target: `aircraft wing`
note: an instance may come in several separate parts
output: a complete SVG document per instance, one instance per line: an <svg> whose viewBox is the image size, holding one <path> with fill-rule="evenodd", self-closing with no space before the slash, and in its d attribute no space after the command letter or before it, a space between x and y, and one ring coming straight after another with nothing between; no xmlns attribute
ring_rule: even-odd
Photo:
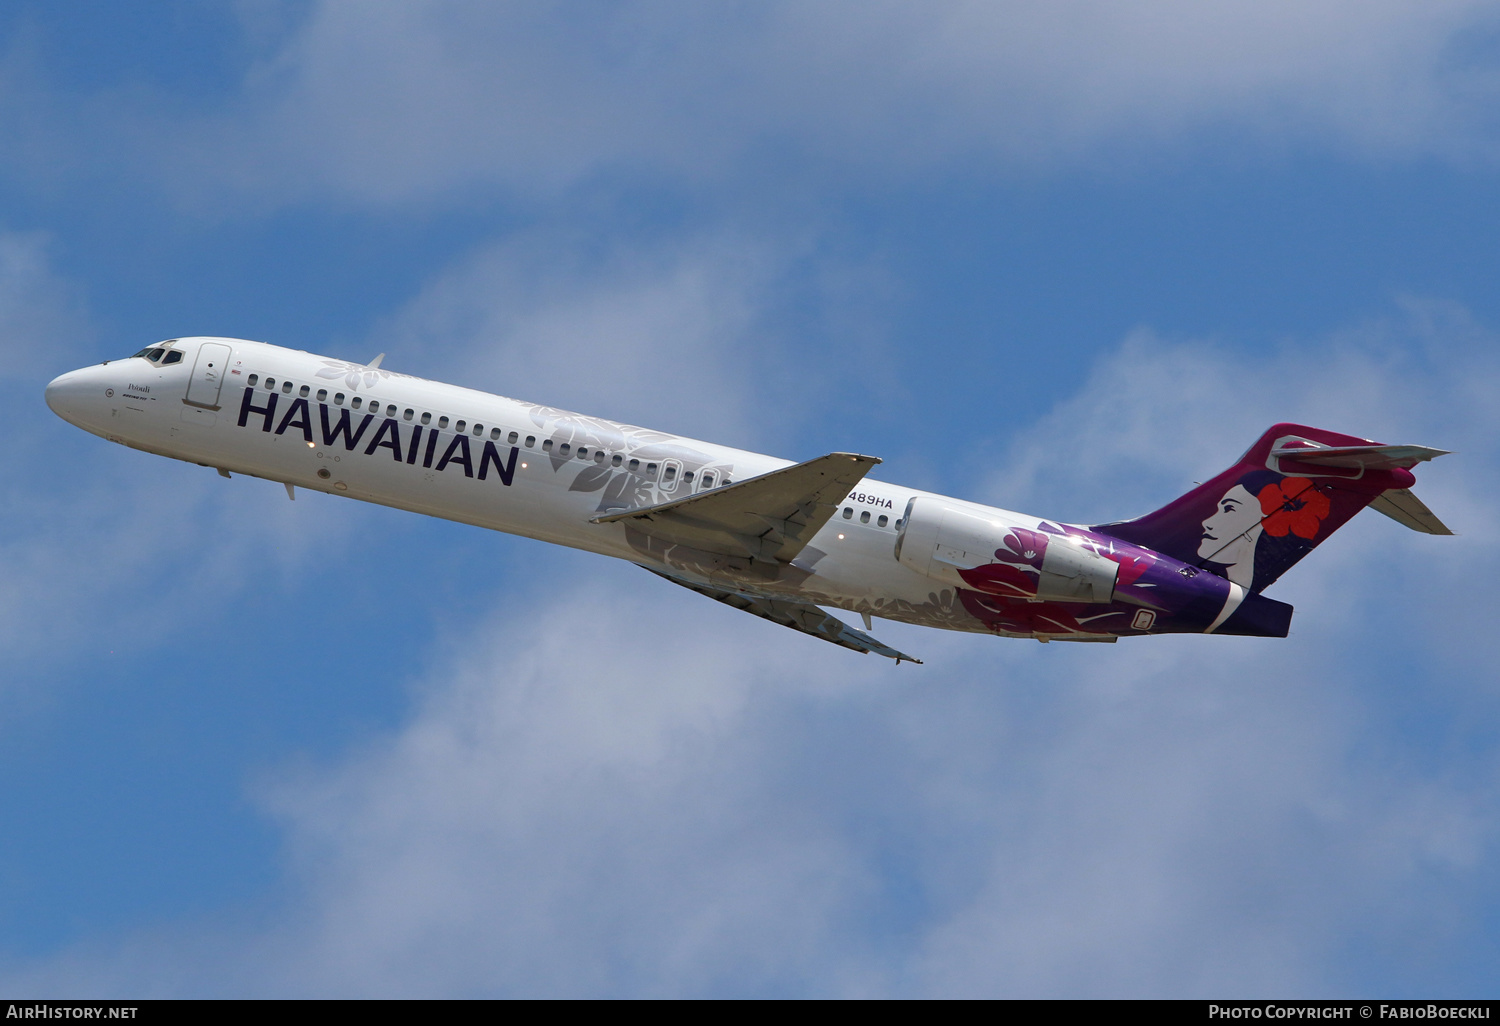
<svg viewBox="0 0 1500 1026"><path fill-rule="evenodd" d="M813 605L764 597L692 583L648 566L643 568L688 589L752 614L857 652L878 654L895 660L898 664L903 661L920 664L921 660L887 646L867 634L853 628Z"/></svg>
<svg viewBox="0 0 1500 1026"><path fill-rule="evenodd" d="M841 502L879 459L850 453L832 453L825 456L684 498L652 506L602 513L590 519L594 523L625 522L651 536L710 552L790 563L817 532L828 522Z"/></svg>

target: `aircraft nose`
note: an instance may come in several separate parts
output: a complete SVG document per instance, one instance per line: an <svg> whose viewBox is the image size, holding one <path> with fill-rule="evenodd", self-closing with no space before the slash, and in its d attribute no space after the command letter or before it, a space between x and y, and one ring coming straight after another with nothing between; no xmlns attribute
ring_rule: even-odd
<svg viewBox="0 0 1500 1026"><path fill-rule="evenodd" d="M55 378L45 388L45 400L50 409L64 420L79 426L84 426L82 422L86 418L89 401L103 398L102 388L97 381L91 380L90 369L70 371Z"/></svg>

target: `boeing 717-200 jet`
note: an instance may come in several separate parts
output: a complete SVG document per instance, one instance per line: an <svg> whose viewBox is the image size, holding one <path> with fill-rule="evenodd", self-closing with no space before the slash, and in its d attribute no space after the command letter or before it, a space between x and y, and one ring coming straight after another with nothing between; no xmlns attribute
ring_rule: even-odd
<svg viewBox="0 0 1500 1026"><path fill-rule="evenodd" d="M45 400L58 415L89 432L139 450L283 483L290 498L299 488L354 498L623 558L685 588L849 649L918 662L870 636L872 616L934 627L1048 641L1115 642L1119 637L1182 632L1286 637L1293 608L1261 592L1366 505L1422 533L1452 534L1411 492L1414 465L1446 453L1423 446L1386 444L1300 425L1275 424L1230 468L1151 514L1090 527L1063 523L868 479L877 458L838 451L799 463L392 372L377 358L363 365L252 341L196 336L167 341L126 358L63 374L48 385ZM820 609L838 608L862 615L863 632Z"/></svg>

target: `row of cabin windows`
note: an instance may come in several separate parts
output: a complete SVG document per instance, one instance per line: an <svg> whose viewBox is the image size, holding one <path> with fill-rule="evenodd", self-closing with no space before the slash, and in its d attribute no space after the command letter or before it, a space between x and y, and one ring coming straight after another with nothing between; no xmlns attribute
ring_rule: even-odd
<svg viewBox="0 0 1500 1026"><path fill-rule="evenodd" d="M603 449L578 446L575 451L571 443L563 442L556 448L557 455L565 458L590 459L601 466L607 458L613 467L621 467L627 464L622 454L610 455ZM655 461L644 464L644 476L655 477L660 469L664 482L676 481L679 471L675 461L660 467ZM361 396L355 396L349 402L350 408L377 414L381 412L381 401L372 399L366 405ZM484 425L476 422L471 427L463 418L453 422L453 430L459 433L470 431L474 437L484 437ZM299 388L290 381L282 381L280 391L290 396L295 391L300 398L308 398L311 394L311 386L303 385ZM423 425L433 424L433 414L424 411L418 416L412 408L399 411L402 419L409 422L415 418ZM706 488L730 484L731 480L725 475L721 481L713 471L701 474L700 486ZM262 383L258 374L251 374L246 381L251 388L261 384L270 392L276 389L277 379L267 376ZM505 433L501 427L490 427L489 438L498 442ZM439 431L449 429L450 417L441 415L436 418ZM642 472L642 460L631 458L627 468L632 472ZM520 439L519 432L511 431L505 437L506 444L517 445ZM541 451L550 455L554 450L553 439L542 441ZM398 407L394 404L387 404L383 412L390 418L398 415ZM343 392L333 394L333 405L342 406L347 399ZM536 450L536 436L528 435L525 439L525 448ZM681 473L683 483L692 484L695 476L693 470ZM327 389L317 389L316 401L326 402L329 394Z"/></svg>
<svg viewBox="0 0 1500 1026"><path fill-rule="evenodd" d="M876 519L876 526L883 528L888 526L890 519L887 515L881 514ZM872 520L870 511L866 510L859 513L859 521L863 524L869 524ZM850 520L854 515L854 508L845 506L842 511L843 519ZM894 523L894 528L900 530L903 525L903 519L897 518Z"/></svg>

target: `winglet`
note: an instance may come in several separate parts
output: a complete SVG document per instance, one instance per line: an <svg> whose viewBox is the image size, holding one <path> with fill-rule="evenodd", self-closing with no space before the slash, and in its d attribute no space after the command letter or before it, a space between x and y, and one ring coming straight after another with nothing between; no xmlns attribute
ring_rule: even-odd
<svg viewBox="0 0 1500 1026"><path fill-rule="evenodd" d="M363 369L372 371L378 369L386 353L380 353Z"/></svg>

